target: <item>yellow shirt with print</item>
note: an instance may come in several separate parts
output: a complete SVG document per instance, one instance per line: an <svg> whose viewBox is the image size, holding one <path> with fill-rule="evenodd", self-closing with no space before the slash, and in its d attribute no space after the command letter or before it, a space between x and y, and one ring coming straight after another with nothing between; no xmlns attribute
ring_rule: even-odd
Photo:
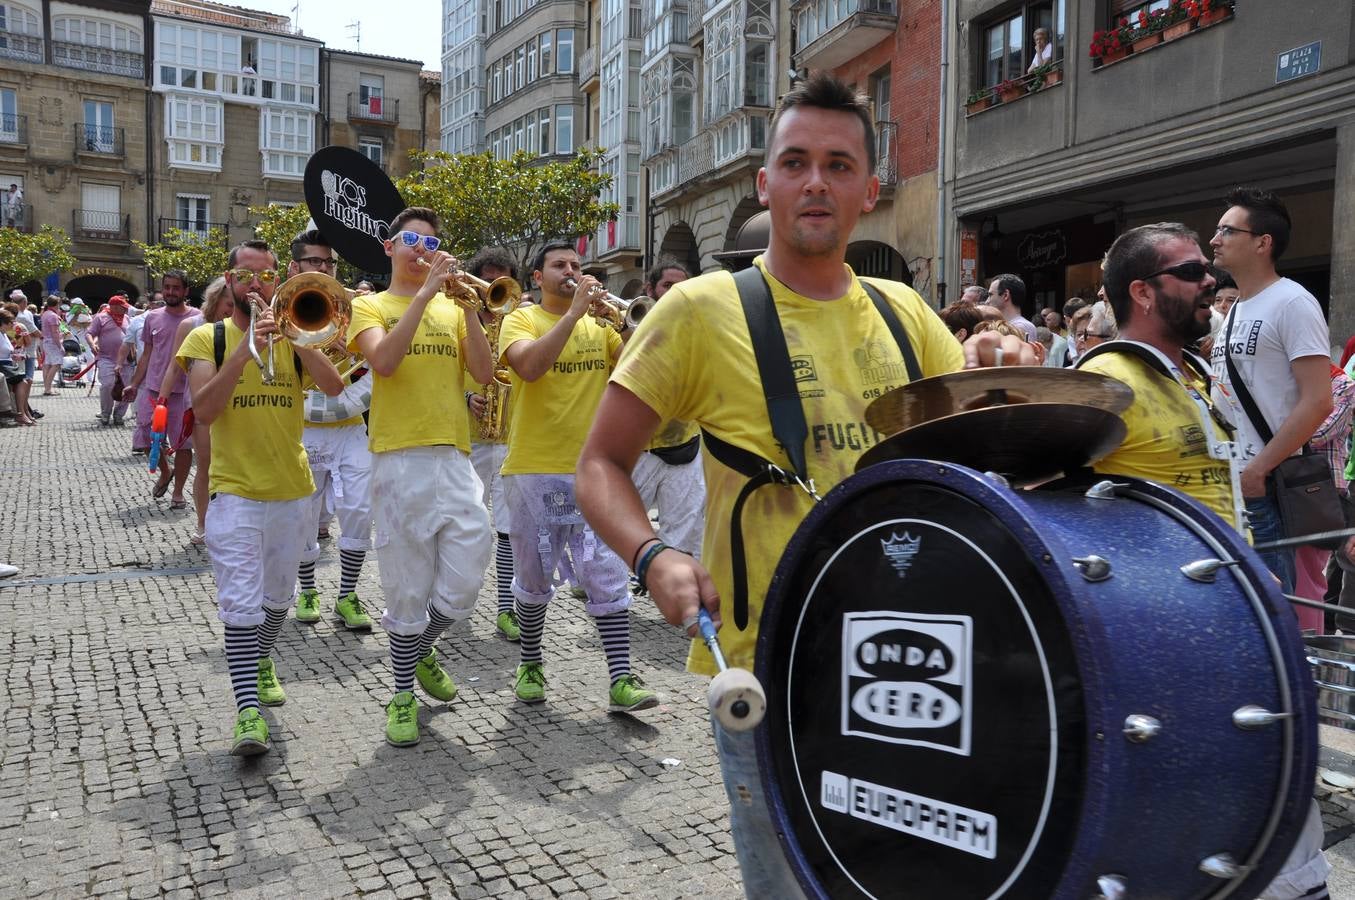
<svg viewBox="0 0 1355 900"><path fill-rule="evenodd" d="M212 493L226 493L261 501L285 501L310 496L315 488L301 439L303 424L303 388L311 385L307 373L297 371L292 347L283 339L277 339L274 352L275 378L273 385L263 384L259 367L248 362L222 414L210 426L212 450L209 472L209 488ZM191 360L205 360L215 364L214 324L204 324L190 331L178 350L175 361L187 372ZM225 321L225 360L246 336L229 317Z"/></svg>
<svg viewBox="0 0 1355 900"><path fill-rule="evenodd" d="M1131 476L1164 484L1191 496L1231 523L1234 517L1231 479L1227 460L1212 459L1208 452L1209 437L1204 433L1198 406L1176 381L1151 368L1147 363L1126 353L1105 353L1090 360L1080 368L1114 378L1133 388L1134 401L1121 415L1128 433L1118 449L1092 466L1096 472ZM1208 398L1207 386L1188 369L1183 373L1203 397ZM1226 439L1221 427L1211 419L1209 423L1217 440Z"/></svg>
<svg viewBox="0 0 1355 900"><path fill-rule="evenodd" d="M629 390L665 419L689 420L720 439L776 462L786 459L772 436L764 395L743 310L731 275L720 271L675 284L635 332L612 380ZM865 408L872 399L909 381L897 342L856 279L846 295L826 302L805 298L768 276L794 370L809 431L806 447L808 471L821 495L852 473L861 454L885 438L865 423ZM791 536L813 504L801 489L768 486L751 493L742 512L749 605L749 628L740 632L733 623L729 512L747 478L703 453L707 500L702 562L711 573L724 604L723 651L731 665L752 668L760 615L770 579ZM913 290L898 283L871 280L897 312L925 377L956 371L963 367L962 348L940 319ZM700 641L693 643L687 666L694 672L713 674L717 671L707 649Z"/></svg>
<svg viewBox="0 0 1355 900"><path fill-rule="evenodd" d="M369 449L375 453L422 446L452 445L469 454L471 437L463 398L468 383L461 354L461 345L466 336L466 319L460 306L439 292L430 300L412 338L408 350L391 377L374 376L371 406L368 417ZM397 296L387 291L355 298L349 332L349 349L357 353L357 336L374 327L389 333L412 302L412 296Z"/></svg>
<svg viewBox="0 0 1355 900"><path fill-rule="evenodd" d="M613 367L613 360L623 344L620 335L612 329L600 326L589 316L580 318L551 369L533 383L522 380L510 367L513 399L509 429L511 436L502 474L572 474ZM537 305L517 309L504 319L499 344L501 355L519 340L536 340L548 332L562 318Z"/></svg>

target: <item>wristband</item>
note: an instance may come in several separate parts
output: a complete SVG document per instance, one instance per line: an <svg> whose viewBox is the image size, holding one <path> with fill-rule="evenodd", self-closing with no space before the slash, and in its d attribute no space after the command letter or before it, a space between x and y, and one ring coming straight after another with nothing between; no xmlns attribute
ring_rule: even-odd
<svg viewBox="0 0 1355 900"><path fill-rule="evenodd" d="M647 593L647 572L653 560L662 552L672 548L660 541L655 541L645 552L641 558L635 570L636 579L642 591Z"/></svg>
<svg viewBox="0 0 1355 900"><path fill-rule="evenodd" d="M660 540L656 537L652 537L643 541L632 555L630 567L633 573L637 568L641 554L645 547L651 543Z"/></svg>

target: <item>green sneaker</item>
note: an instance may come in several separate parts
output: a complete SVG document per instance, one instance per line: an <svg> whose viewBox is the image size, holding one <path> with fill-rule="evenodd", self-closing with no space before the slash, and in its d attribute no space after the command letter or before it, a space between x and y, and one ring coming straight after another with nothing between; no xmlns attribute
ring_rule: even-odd
<svg viewBox="0 0 1355 900"><path fill-rule="evenodd" d="M232 755L241 756L251 756L266 753L270 749L268 725L256 707L249 707L239 713L233 731Z"/></svg>
<svg viewBox="0 0 1355 900"><path fill-rule="evenodd" d="M411 692L403 691L395 695L387 707L386 742L393 746L402 747L416 745L420 739L419 729L417 719L418 707L417 700Z"/></svg>
<svg viewBox="0 0 1355 900"><path fill-rule="evenodd" d="M578 600L587 600L587 591L582 587L578 586L574 586L569 588L568 592L571 597Z"/></svg>
<svg viewBox="0 0 1355 900"><path fill-rule="evenodd" d="M516 613L512 611L503 611L497 614L496 625L498 632L504 635L506 639L512 642L516 642L520 640L521 632Z"/></svg>
<svg viewBox="0 0 1355 900"><path fill-rule="evenodd" d="M611 687L609 695L610 703L609 712L632 712L657 706L659 701L655 693L643 687L643 683L639 676L631 674L620 677Z"/></svg>
<svg viewBox="0 0 1355 900"><path fill-rule="evenodd" d="M518 700L529 703L544 702L545 687L546 681L543 670L543 664L538 662L520 664L517 668L515 674L515 694Z"/></svg>
<svg viewBox="0 0 1355 900"><path fill-rule="evenodd" d="M372 620L363 608L356 593L350 592L338 601L335 608L335 613L343 622L347 629L357 631L372 631Z"/></svg>
<svg viewBox="0 0 1355 900"><path fill-rule="evenodd" d="M417 662L415 673L418 683L427 694L435 699L445 702L449 702L454 699L457 693L457 689L452 679L438 663L436 650L430 650L429 654Z"/></svg>
<svg viewBox="0 0 1355 900"><path fill-rule="evenodd" d="M320 604L317 591L313 589L300 591L296 603L295 617L298 622L309 623L314 623L320 620L321 616L320 609Z"/></svg>
<svg viewBox="0 0 1355 900"><path fill-rule="evenodd" d="M272 658L265 657L258 660L257 689L260 703L266 706L279 706L284 704L286 700L285 692L277 678Z"/></svg>

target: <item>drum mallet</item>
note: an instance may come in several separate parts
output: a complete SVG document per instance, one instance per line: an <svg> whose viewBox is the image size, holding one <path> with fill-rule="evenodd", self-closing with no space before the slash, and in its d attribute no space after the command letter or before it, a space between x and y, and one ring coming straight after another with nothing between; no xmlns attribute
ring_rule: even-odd
<svg viewBox="0 0 1355 900"><path fill-rule="evenodd" d="M719 673L711 682L708 692L708 702L711 713L724 728L731 731L745 731L755 727L762 721L766 708L766 695L761 685L753 674L745 669L728 667L720 647L714 624L706 609L701 608L696 618L700 634L715 660Z"/></svg>

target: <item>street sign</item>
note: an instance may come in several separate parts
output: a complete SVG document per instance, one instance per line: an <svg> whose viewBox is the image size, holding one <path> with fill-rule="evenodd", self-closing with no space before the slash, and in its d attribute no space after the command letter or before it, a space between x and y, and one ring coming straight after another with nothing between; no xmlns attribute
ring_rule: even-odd
<svg viewBox="0 0 1355 900"><path fill-rule="evenodd" d="M1320 69L1321 55L1321 40L1277 54L1276 84L1281 83L1317 73Z"/></svg>

